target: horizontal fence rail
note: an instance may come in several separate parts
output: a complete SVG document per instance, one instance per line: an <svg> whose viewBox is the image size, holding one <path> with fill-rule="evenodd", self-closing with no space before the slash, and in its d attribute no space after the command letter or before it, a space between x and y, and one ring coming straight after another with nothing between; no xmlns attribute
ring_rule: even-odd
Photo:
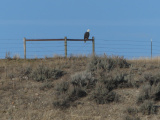
<svg viewBox="0 0 160 120"><path fill-rule="evenodd" d="M25 41L64 41L66 39L25 39Z"/></svg>
<svg viewBox="0 0 160 120"><path fill-rule="evenodd" d="M65 39L25 39L25 41L65 41ZM85 40L83 39L67 39L67 41L83 41ZM93 41L93 39L88 39L86 40L84 41Z"/></svg>
<svg viewBox="0 0 160 120"><path fill-rule="evenodd" d="M83 41L85 40L83 39L67 39L67 41ZM92 39L88 39L84 41L87 41L93 41L93 37Z"/></svg>
<svg viewBox="0 0 160 120"><path fill-rule="evenodd" d="M77 41L75 42L80 41L86 41L84 42L88 41L92 41L92 55L95 55L95 46L94 37L91 38L93 39L86 39L88 40L80 39L67 39L67 37L64 37L64 39L27 39L25 38L23 39L24 43L24 59L26 59L26 42L29 41L36 41L34 42L42 41L40 42L44 41L42 42L53 41L64 41L65 53L65 57L67 57L67 41Z"/></svg>

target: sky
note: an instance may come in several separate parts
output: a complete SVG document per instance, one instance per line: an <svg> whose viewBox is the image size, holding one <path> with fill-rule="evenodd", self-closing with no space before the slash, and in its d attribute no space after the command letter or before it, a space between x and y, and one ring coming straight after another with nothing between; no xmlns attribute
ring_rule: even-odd
<svg viewBox="0 0 160 120"><path fill-rule="evenodd" d="M30 39L54 39L63 38L66 36L71 39L83 39L84 33L90 28L90 38L95 37L95 51L97 55L103 55L104 53L108 55L114 55L123 56L126 58L147 57L151 57L151 38L152 40L152 52L153 56L159 56L160 52L160 47L159 49L160 41L160 9L159 7L160 1L156 0L13 0L1 0L0 5L0 58L4 58L8 52L11 56L18 55L22 58L24 57L23 44L23 38ZM40 57L58 55L64 55L64 42L27 42L27 58ZM85 55L92 53L92 43L88 41L86 43L82 42L68 42L68 56L73 55Z"/></svg>

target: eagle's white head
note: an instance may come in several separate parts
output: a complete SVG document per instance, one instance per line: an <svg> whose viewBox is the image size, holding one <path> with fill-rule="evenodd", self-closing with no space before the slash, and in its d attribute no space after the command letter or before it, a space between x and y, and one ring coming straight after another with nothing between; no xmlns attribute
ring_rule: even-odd
<svg viewBox="0 0 160 120"><path fill-rule="evenodd" d="M90 29L88 29L87 32L90 32Z"/></svg>

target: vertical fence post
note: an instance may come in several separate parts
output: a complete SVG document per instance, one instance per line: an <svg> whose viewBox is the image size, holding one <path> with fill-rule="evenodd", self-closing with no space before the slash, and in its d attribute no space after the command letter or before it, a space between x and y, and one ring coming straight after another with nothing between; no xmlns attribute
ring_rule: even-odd
<svg viewBox="0 0 160 120"><path fill-rule="evenodd" d="M152 38L151 40L151 60L152 58Z"/></svg>
<svg viewBox="0 0 160 120"><path fill-rule="evenodd" d="M26 38L23 39L24 43L24 59L26 59Z"/></svg>
<svg viewBox="0 0 160 120"><path fill-rule="evenodd" d="M64 40L65 44L65 56L67 59L67 37L64 38L65 42Z"/></svg>
<svg viewBox="0 0 160 120"><path fill-rule="evenodd" d="M95 53L95 40L93 36L92 38L92 54L94 57Z"/></svg>

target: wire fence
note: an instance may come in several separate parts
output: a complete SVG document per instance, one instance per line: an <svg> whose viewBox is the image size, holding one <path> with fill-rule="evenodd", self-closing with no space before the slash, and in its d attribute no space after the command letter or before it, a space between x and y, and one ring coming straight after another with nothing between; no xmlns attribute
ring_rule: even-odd
<svg viewBox="0 0 160 120"><path fill-rule="evenodd" d="M100 39L96 38L95 41L95 54L98 55L104 55L102 54L110 55L114 55L123 56L126 58L132 58L147 57L151 57L151 53L153 57L158 56L160 55L160 51L159 44L160 46L160 41L153 41L152 44L152 51L151 48L151 41L149 40L114 40ZM49 41L45 42L39 41L41 42L32 41L28 41L26 44L26 50L27 58L39 58L52 57L56 55L61 56L65 56L64 43L64 41ZM9 52L10 57L12 58L15 56L19 56L20 58L24 58L24 56L23 39L0 39L0 59L4 59ZM92 53L92 43L88 41L85 43L82 41L68 41L67 44L67 50L68 56L77 55L91 55Z"/></svg>

